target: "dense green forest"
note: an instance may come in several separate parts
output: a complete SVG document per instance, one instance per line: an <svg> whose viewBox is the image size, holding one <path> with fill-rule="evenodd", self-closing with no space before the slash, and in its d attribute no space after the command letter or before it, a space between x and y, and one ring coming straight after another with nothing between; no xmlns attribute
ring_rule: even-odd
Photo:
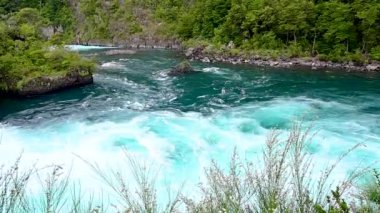
<svg viewBox="0 0 380 213"><path fill-rule="evenodd" d="M359 61L380 60L380 0L195 0L189 1L177 0L34 0L0 0L0 10L2 14L9 14L25 7L37 8L53 27L57 31L61 30L66 41L85 43L89 41L96 41L116 43L133 38L180 39L189 43L201 42L211 44L218 49L233 43L233 47L245 51L253 50L283 54L288 57L318 56L322 59Z"/></svg>

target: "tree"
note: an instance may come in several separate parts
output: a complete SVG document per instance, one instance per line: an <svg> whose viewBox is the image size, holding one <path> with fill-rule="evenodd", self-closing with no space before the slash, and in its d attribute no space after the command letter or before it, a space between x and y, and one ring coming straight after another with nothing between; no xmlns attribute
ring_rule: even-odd
<svg viewBox="0 0 380 213"><path fill-rule="evenodd" d="M47 1L44 6L42 11L44 16L49 19L50 23L53 28L55 34L61 26L64 30L72 30L72 26L74 23L74 18L71 9L70 9L67 1L65 0L45 0Z"/></svg>
<svg viewBox="0 0 380 213"><path fill-rule="evenodd" d="M320 15L317 20L317 28L322 33L323 39L320 43L320 52L327 53L329 52L332 46L336 54L342 55L348 52L356 47L357 43L356 38L357 38L355 29L354 20L355 16L353 15L351 5L335 0L324 2L318 5L318 11Z"/></svg>
<svg viewBox="0 0 380 213"><path fill-rule="evenodd" d="M290 42L288 41L290 36L296 44L297 42L297 36L307 36L311 28L308 21L308 16L313 16L314 12L314 5L311 1L307 0L282 0L277 4L275 4L277 13L277 19L278 21L276 29L277 33L286 37L286 43Z"/></svg>
<svg viewBox="0 0 380 213"><path fill-rule="evenodd" d="M220 27L216 29L215 34L216 32L216 41L221 42L225 44L231 41L233 41L235 45L236 45L240 46L243 42L243 40L250 37L251 35L250 31L243 28L243 24L245 21L248 8L247 7L248 5L244 2L240 0L233 0L231 8L228 12L228 14L225 21Z"/></svg>
<svg viewBox="0 0 380 213"><path fill-rule="evenodd" d="M360 35L362 38L362 51L367 55L371 49L371 48L376 46L380 40L379 32L380 32L380 0L355 0L353 4L354 9L357 17L360 21L359 27L360 31Z"/></svg>

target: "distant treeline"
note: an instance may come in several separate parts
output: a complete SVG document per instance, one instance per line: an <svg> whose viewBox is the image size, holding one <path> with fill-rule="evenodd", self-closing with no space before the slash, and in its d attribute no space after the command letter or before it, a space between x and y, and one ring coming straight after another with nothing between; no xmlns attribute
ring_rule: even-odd
<svg viewBox="0 0 380 213"><path fill-rule="evenodd" d="M0 11L4 14L16 11L23 7L32 7L40 9L41 13L57 28L62 27L67 36L73 41L79 41L84 42L93 40L115 42L135 37L144 38L150 37L161 38L178 38L184 41L193 40L201 40L217 46L226 46L233 41L233 47L242 50L270 50L275 51L286 50L290 51L289 57L318 56L333 60L367 61L372 59L380 61L380 0L17 0L0 0Z"/></svg>

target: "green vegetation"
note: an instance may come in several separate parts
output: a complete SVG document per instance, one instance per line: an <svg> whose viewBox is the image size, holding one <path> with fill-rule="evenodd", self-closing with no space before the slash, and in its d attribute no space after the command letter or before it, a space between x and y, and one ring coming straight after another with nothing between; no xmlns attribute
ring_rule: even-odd
<svg viewBox="0 0 380 213"><path fill-rule="evenodd" d="M0 0L0 32L2 37L0 53L2 78L8 78L12 85L19 80L19 76L35 76L39 73L52 72L58 67L58 71L67 70L68 63L74 55L60 56L64 62L59 67L57 63L49 65L51 55L47 49L53 44L60 44L69 42L86 43L90 42L118 44L136 42L172 40L180 39L188 47L203 46L211 53L224 54L235 56L249 56L256 55L273 58L285 58L300 57L305 58L316 57L322 60L330 60L336 62L352 61L358 63L368 63L374 60L380 60L380 0L374 0L277 0L195 0L191 1L173 0L83 0L76 1L58 0ZM0 84L3 88L8 86L2 80ZM52 32L43 34L41 28ZM9 79L9 73L11 73L13 79ZM46 38L51 43L45 43Z"/></svg>
<svg viewBox="0 0 380 213"><path fill-rule="evenodd" d="M36 9L45 20L46 26L50 26L54 32L60 31L64 32L66 37L72 36L71 34L73 33L75 21L74 15L68 1L62 0L16 0L18 1L10 0L0 0L0 13L6 17L25 8L32 8Z"/></svg>
<svg viewBox="0 0 380 213"><path fill-rule="evenodd" d="M365 183L361 187L362 193L360 197L361 201L362 206L361 204L360 212L379 212L380 210L380 175L378 171L379 170L374 169L373 171L369 173L369 176Z"/></svg>
<svg viewBox="0 0 380 213"><path fill-rule="evenodd" d="M274 131L268 135L261 157L253 162L241 161L236 153L232 156L229 167L225 170L215 163L205 170L206 180L199 185L196 197L186 195L181 188L175 192L169 191L164 204L163 198L159 196L156 179L158 171L145 162L138 161L125 150L125 168L105 169L82 158L94 172L103 185L99 185L106 194L101 195L111 199L107 202L104 198L96 199L92 196L86 197L78 184L73 184L70 179L70 171L66 171L60 166L52 166L41 169L34 168L24 171L20 170L20 158L9 168L0 165L0 212L137 212L270 212L329 213L346 213L350 212L373 213L378 212L380 206L379 199L379 176L376 171L371 174L371 180L364 186L356 184L365 170L358 170L342 182L333 182L331 175L340 162L354 147L339 158L334 164L326 165L326 169L321 171L314 168L315 163L313 155L307 150L312 140L310 129L305 129L299 124L295 124L291 132L285 138L282 132ZM36 177L41 184L41 190L40 196L29 192L30 182ZM254 162L263 162L260 165Z"/></svg>
<svg viewBox="0 0 380 213"><path fill-rule="evenodd" d="M374 170L372 179L368 185L365 189L365 193L371 201L375 203L380 205L380 175L378 171L376 170Z"/></svg>
<svg viewBox="0 0 380 213"><path fill-rule="evenodd" d="M53 36L49 40L43 32L52 24L45 18L41 16L41 12L36 9L29 8L25 8L16 13L13 13L0 22L0 53L0 90L7 92L15 92L23 87L29 81L41 77L52 77L63 76L73 71L87 71L92 72L94 65L89 60L81 59L79 55L75 53L69 52L63 49L59 35Z"/></svg>
<svg viewBox="0 0 380 213"><path fill-rule="evenodd" d="M25 7L30 7L38 9L56 31L62 30L65 40L86 43L91 41L98 42L117 43L131 41L136 38L143 40L150 39L180 39L188 44L202 43L210 46L210 50L217 51L242 52L246 54L257 54L275 57L312 57L317 56L322 60L364 62L369 62L373 60L380 60L380 0L261 0L195 0L191 1L173 0L83 0L76 1L56 0L38 0L26 1L0 0L0 11L7 13L13 12Z"/></svg>
<svg viewBox="0 0 380 213"><path fill-rule="evenodd" d="M267 0L239 0L223 1L208 0L204 1L197 1L188 8L188 14L178 14L181 23L178 28L179 35L185 39L201 39L211 43L215 46L226 46L231 40L236 48L246 51L254 50L263 52L268 50L289 57L317 56L335 61L361 61L373 59L378 60L380 35L380 1L376 0L367 1L359 0L346 1L332 0L328 1L292 0L281 0L277 1Z"/></svg>

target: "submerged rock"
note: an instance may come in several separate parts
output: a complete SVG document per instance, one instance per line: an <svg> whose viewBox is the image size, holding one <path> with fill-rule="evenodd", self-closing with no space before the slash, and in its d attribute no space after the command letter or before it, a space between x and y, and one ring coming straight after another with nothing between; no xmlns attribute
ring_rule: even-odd
<svg viewBox="0 0 380 213"><path fill-rule="evenodd" d="M186 74L193 73L194 71L190 63L186 60L187 61L184 61L179 64L172 69L168 74L170 76L174 76Z"/></svg>
<svg viewBox="0 0 380 213"><path fill-rule="evenodd" d="M59 90L86 85L88 84L92 84L93 82L92 70L73 70L62 76L43 76L34 78L27 81L17 88L10 89L8 92L11 95L24 96L28 96L39 95L52 92Z"/></svg>

